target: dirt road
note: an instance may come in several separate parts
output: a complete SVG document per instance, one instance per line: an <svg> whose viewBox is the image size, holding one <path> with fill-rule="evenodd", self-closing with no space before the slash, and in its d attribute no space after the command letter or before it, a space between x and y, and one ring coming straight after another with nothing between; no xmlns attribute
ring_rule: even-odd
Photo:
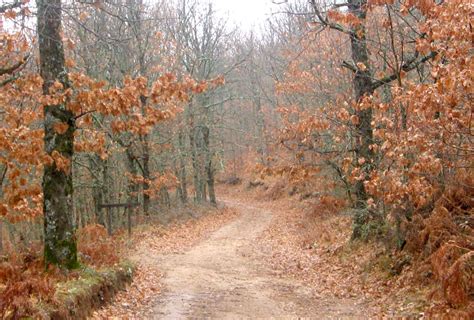
<svg viewBox="0 0 474 320"><path fill-rule="evenodd" d="M216 318L220 319L253 318L303 318L321 319L364 318L364 312L356 300L342 300L326 299L304 284L291 279L277 277L255 253L252 244L258 236L271 223L272 213L265 210L229 199L225 201L226 205L241 211L240 217L216 231L208 238L185 253L154 256L147 256L147 263L154 264L164 273L162 281L164 288L147 317L154 319L177 319Z"/></svg>

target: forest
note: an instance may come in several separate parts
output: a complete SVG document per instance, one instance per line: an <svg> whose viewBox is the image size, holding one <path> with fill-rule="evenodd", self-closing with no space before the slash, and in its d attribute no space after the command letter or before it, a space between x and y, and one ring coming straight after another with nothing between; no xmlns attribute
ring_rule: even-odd
<svg viewBox="0 0 474 320"><path fill-rule="evenodd" d="M215 8L226 0L0 0L0 319L242 319L263 318L356 319L474 319L474 3L470 0L259 0L271 9L258 26L243 27Z"/></svg>

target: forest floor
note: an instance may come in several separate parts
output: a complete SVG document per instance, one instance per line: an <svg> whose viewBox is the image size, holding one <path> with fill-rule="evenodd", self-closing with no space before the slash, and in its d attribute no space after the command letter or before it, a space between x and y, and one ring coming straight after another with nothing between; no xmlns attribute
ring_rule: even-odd
<svg viewBox="0 0 474 320"><path fill-rule="evenodd" d="M232 198L228 196L222 200L232 212L216 218L209 217L207 222L198 221L190 227L179 227L170 233L170 237L163 241L163 237L149 235L141 243L134 255L134 260L140 264L137 278L128 290L118 295L114 303L94 313L93 319L171 319L194 318L288 318L303 317L332 319L351 318L367 318L370 314L363 298L357 297L339 297L325 294L307 282L289 276L272 266L259 245L265 232L269 229L276 213L270 209L266 203L255 200ZM194 241L185 241L177 245L175 240L185 238L195 233L195 229L201 230L200 236L194 237Z"/></svg>
<svg viewBox="0 0 474 320"><path fill-rule="evenodd" d="M289 316L340 318L344 316L363 316L363 310L357 307L358 302L350 300L320 300L315 304L315 294L312 289L303 283L292 279L279 277L261 260L254 254L253 246L259 234L268 227L272 218L272 212L247 204L228 199L224 203L240 212L238 218L214 232L211 236L183 254L165 255L148 258L150 263L159 265L165 275L162 280L165 287L163 294L158 298L149 318L164 319L197 318L256 318Z"/></svg>

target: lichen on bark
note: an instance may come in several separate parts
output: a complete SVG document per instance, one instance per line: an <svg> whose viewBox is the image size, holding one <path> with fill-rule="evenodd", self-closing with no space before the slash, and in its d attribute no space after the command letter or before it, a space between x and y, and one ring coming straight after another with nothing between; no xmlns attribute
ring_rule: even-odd
<svg viewBox="0 0 474 320"><path fill-rule="evenodd" d="M62 268L71 269L78 267L76 240L74 234L74 225L72 220L73 204L73 189L71 163L72 164L75 125L74 114L67 108L66 103L56 105L47 105L44 109L44 150L54 160L53 154L57 153L65 160L65 164L60 169L55 162L44 164L44 173L42 186L43 192L44 230L45 242L44 254L46 266L53 264ZM61 0L37 0L37 28L40 58L40 72L44 82L43 87L43 93L48 96L50 87L57 81L61 83L64 89L68 88L68 81L61 32ZM68 129L62 133L57 132L53 126L57 123L68 123Z"/></svg>

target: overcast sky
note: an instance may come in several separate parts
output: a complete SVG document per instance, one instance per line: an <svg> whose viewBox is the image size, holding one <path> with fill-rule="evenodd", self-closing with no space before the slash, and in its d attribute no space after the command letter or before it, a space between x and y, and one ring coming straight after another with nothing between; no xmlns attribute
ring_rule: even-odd
<svg viewBox="0 0 474 320"><path fill-rule="evenodd" d="M272 0L209 0L215 4L215 7L219 14L225 17L229 17L229 22L234 23L240 26L242 30L249 31L254 28L258 28L269 16L276 6L272 2Z"/></svg>

